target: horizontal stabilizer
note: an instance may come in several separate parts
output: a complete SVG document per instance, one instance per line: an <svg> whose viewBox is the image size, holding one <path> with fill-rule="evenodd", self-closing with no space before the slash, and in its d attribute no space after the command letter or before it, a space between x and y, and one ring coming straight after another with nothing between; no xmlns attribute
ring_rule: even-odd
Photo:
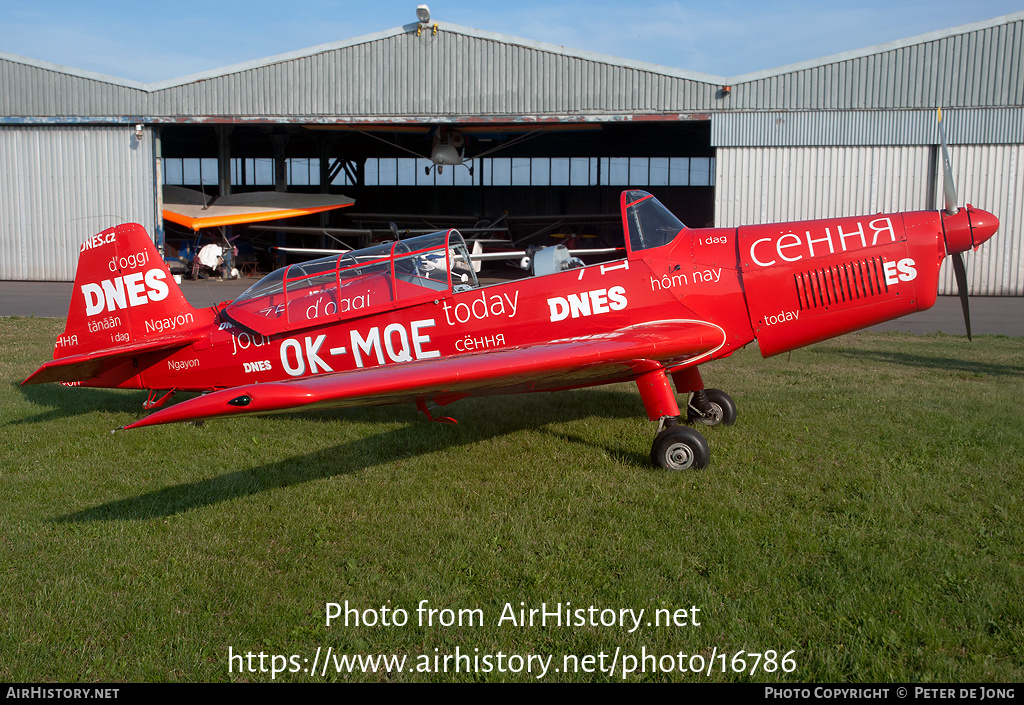
<svg viewBox="0 0 1024 705"><path fill-rule="evenodd" d="M77 382L87 380L100 375L106 370L121 362L124 358L143 354L164 351L169 353L189 345L204 336L198 335L187 337L180 335L170 339L147 340L140 342L97 351L63 357L47 362L21 383L24 385L57 382Z"/></svg>

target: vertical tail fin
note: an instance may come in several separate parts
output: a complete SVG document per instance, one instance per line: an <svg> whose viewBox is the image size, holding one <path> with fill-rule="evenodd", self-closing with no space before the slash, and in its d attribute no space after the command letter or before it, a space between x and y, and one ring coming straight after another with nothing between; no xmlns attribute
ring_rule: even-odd
<svg viewBox="0 0 1024 705"><path fill-rule="evenodd" d="M147 232L141 225L130 223L114 227L93 236L81 246L74 288L64 333L57 341L54 352L54 359L141 343L153 339L166 338L173 331L179 332L195 327L197 321L196 310L187 302Z"/></svg>

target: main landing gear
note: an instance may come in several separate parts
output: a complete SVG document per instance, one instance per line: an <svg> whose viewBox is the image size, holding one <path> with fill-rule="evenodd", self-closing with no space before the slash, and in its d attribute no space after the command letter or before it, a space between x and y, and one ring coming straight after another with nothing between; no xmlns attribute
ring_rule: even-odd
<svg viewBox="0 0 1024 705"><path fill-rule="evenodd" d="M637 378L638 388L650 420L659 420L659 430L652 446L651 457L652 463L668 470L702 469L708 466L710 459L709 445L703 435L694 429L678 424L680 412L666 372L663 368L657 367ZM693 393L687 406L687 423L708 426L730 425L735 422L737 414L736 405L727 393L716 389L705 389L697 367L693 367L671 373L678 393Z"/></svg>
<svg viewBox="0 0 1024 705"><path fill-rule="evenodd" d="M707 441L698 431L685 426L680 426L673 416L662 420L661 428L654 441L651 452L652 463L668 470L702 469L708 466L710 459L710 453Z"/></svg>
<svg viewBox="0 0 1024 705"><path fill-rule="evenodd" d="M687 408L687 421L691 424L699 423L707 426L728 425L735 423L737 414L736 405L730 396L722 390L714 389L702 389L693 392Z"/></svg>

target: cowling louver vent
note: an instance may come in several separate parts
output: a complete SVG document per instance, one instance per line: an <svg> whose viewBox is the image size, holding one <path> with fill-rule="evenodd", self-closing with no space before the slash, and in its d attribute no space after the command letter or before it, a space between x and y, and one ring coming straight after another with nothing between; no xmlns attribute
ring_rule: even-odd
<svg viewBox="0 0 1024 705"><path fill-rule="evenodd" d="M883 270L883 261L879 256L847 263L793 274L801 311L845 303L885 294L889 288Z"/></svg>

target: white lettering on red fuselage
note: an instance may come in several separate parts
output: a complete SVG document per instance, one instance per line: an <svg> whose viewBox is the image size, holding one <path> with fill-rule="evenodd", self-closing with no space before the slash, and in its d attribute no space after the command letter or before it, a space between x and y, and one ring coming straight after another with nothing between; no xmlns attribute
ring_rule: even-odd
<svg viewBox="0 0 1024 705"><path fill-rule="evenodd" d="M258 360L260 361L248 362L243 363L243 368L245 373L249 373L263 371L270 371L273 369L270 360Z"/></svg>
<svg viewBox="0 0 1024 705"><path fill-rule="evenodd" d="M81 290L85 300L86 316L93 316L104 311L111 312L115 310L139 306L155 301L161 301L168 297L169 287L165 280L167 275L166 270L158 269L151 269L145 272L138 272L121 277L83 284Z"/></svg>
<svg viewBox="0 0 1024 705"><path fill-rule="evenodd" d="M278 317L282 315L285 310L285 304L281 303L273 306L269 306L265 308L258 310L258 313L266 317Z"/></svg>
<svg viewBox="0 0 1024 705"><path fill-rule="evenodd" d="M392 323L382 329L378 326L372 327L364 334L353 328L349 333L351 351L356 368L364 368L375 360L378 365L384 365L387 360L394 363L441 357L440 351L424 349L431 341L430 336L423 333L423 329L435 327L435 319L413 321L408 324ZM280 345L280 357L283 369L291 377L303 376L308 372L312 374L335 371L327 360L349 353L349 348L344 346L326 347L326 333L315 337L307 336L301 341L296 338L285 339Z"/></svg>
<svg viewBox="0 0 1024 705"><path fill-rule="evenodd" d="M90 249L96 248L106 244L114 242L116 238L116 233L112 231L110 232L97 234L87 239L80 247L80 253Z"/></svg>
<svg viewBox="0 0 1024 705"><path fill-rule="evenodd" d="M560 321L570 317L574 318L602 314L622 310L628 305L623 286L615 286L608 289L602 289L576 294L570 294L566 297L553 297L547 299L551 322Z"/></svg>
<svg viewBox="0 0 1024 705"><path fill-rule="evenodd" d="M489 317L505 315L509 318L514 318L517 310L519 292L517 290L511 298L508 293L500 294L494 294L489 297L481 291L479 298L474 298L471 303L461 302L457 303L453 306L445 302L442 307L445 313L447 324L452 325L456 323L466 323L472 319L483 320Z"/></svg>
<svg viewBox="0 0 1024 705"><path fill-rule="evenodd" d="M410 322L408 333L402 323L394 323L385 327L382 335L379 327L372 327L364 337L354 328L350 334L352 351L357 367L361 368L365 366L363 357L364 353L368 357L373 354L381 365L385 363L384 352L392 362L403 362L440 357L440 350L424 350L424 345L430 343L430 336L421 333L421 329L435 326L435 319L428 319Z"/></svg>
<svg viewBox="0 0 1024 705"><path fill-rule="evenodd" d="M145 250L140 250L139 252L131 255L120 257L114 256L108 264L108 268L111 273L115 273L126 269L131 270L143 267L149 262L149 253Z"/></svg>
<svg viewBox="0 0 1024 705"><path fill-rule="evenodd" d="M470 352L496 347L503 347L506 343L504 333L490 335L482 334L476 336L468 335L463 339L459 339L455 341L455 349L459 352Z"/></svg>
<svg viewBox="0 0 1024 705"><path fill-rule="evenodd" d="M805 230L803 237L794 233L786 233L776 237L766 237L755 240L750 246L749 252L750 260L759 267L769 267L784 262L790 263L809 258L864 248L877 245L881 242L896 242L897 238L890 218L884 217L872 220L867 223L867 233L862 222L857 220L855 229L846 231L840 223L835 226L836 231L833 235L831 226L827 226L821 231Z"/></svg>
<svg viewBox="0 0 1024 705"><path fill-rule="evenodd" d="M168 360L168 369L177 372L183 371L194 368L198 368L200 365L198 358L192 358L185 360Z"/></svg>
<svg viewBox="0 0 1024 705"><path fill-rule="evenodd" d="M325 302L321 296L315 303L308 306L306 310L306 319L316 319L322 315L327 316L333 316L338 314L365 308L370 305L370 289L364 294L341 299L337 303L329 299Z"/></svg>
<svg viewBox="0 0 1024 705"><path fill-rule="evenodd" d="M108 317L95 321L87 321L88 330L93 333L107 330L121 326L121 320L119 316L108 316Z"/></svg>
<svg viewBox="0 0 1024 705"><path fill-rule="evenodd" d="M190 311L176 316L162 319L145 320L145 333L161 333L167 330L173 330L180 326L188 325L194 322L194 317Z"/></svg>
<svg viewBox="0 0 1024 705"><path fill-rule="evenodd" d="M910 258L905 258L898 261L887 261L883 263L883 268L887 285L896 285L899 281L908 282L914 280L917 275L915 267L915 261Z"/></svg>
<svg viewBox="0 0 1024 705"><path fill-rule="evenodd" d="M650 278L652 291L670 290L676 288L689 285L689 279L687 273L677 273L672 275L666 274L660 279L653 277ZM720 281L722 268L699 271L698 270L691 273L694 283L716 283Z"/></svg>
<svg viewBox="0 0 1024 705"><path fill-rule="evenodd" d="M252 347L260 347L270 344L270 338L264 335L252 334L246 331L240 331L236 333L232 329L231 336L233 347L232 356L236 355L239 350L246 350ZM225 329L222 323L221 330Z"/></svg>
<svg viewBox="0 0 1024 705"><path fill-rule="evenodd" d="M777 314L765 316L764 321L765 325L769 326L791 321L799 320L800 310L795 310L793 311L783 311Z"/></svg>

